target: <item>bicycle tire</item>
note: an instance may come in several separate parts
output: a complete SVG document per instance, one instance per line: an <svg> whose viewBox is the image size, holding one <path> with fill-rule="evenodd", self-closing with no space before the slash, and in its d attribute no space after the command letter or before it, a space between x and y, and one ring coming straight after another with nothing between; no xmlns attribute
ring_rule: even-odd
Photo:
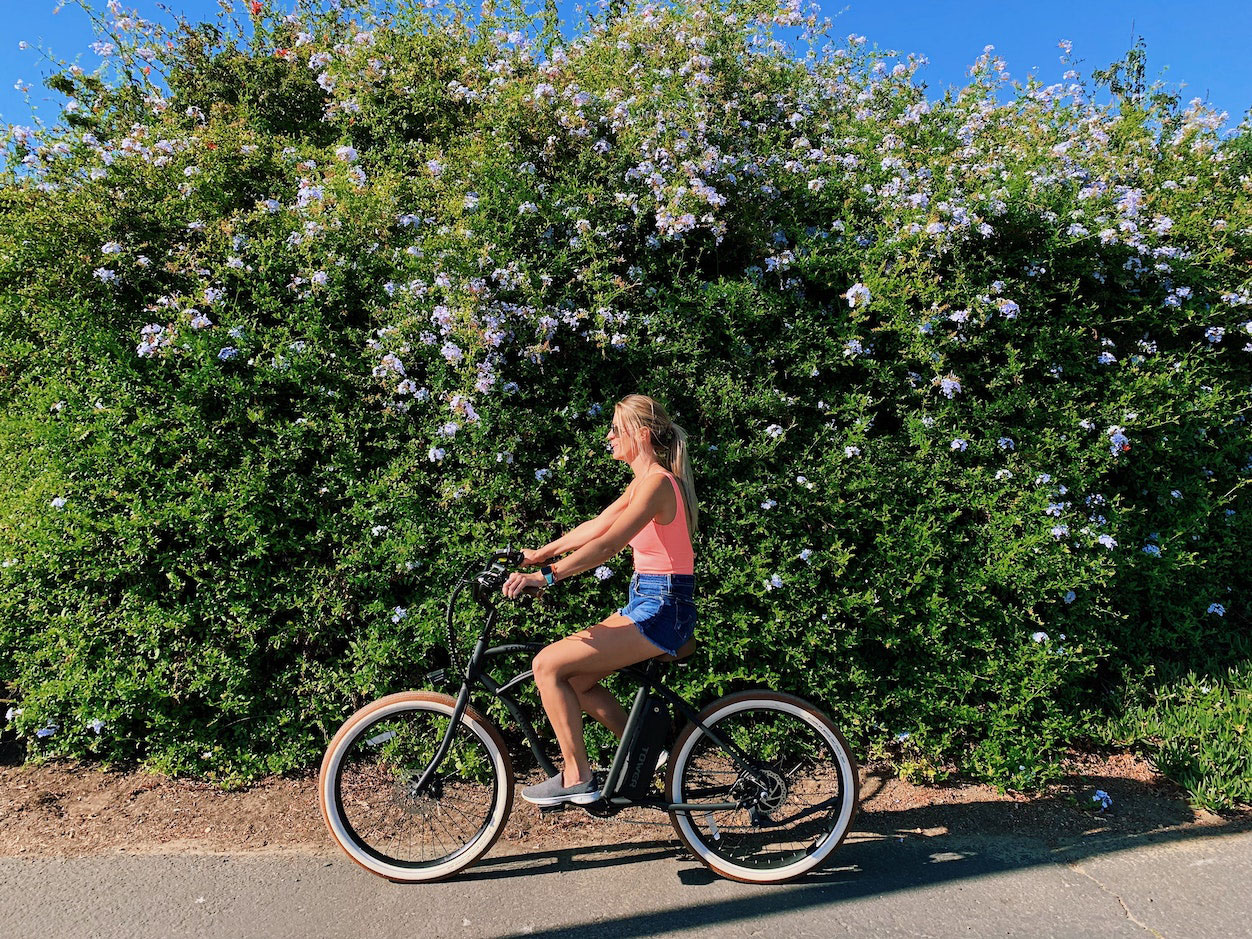
<svg viewBox="0 0 1252 939"><path fill-rule="evenodd" d="M322 762L319 777L319 802L330 836L353 861L372 874L400 883L430 882L450 877L481 858L499 838L511 811L514 792L513 766L504 741L496 727L471 706L465 708L453 745L424 793L414 796L411 786L433 756L455 707L454 698L434 692L412 691L389 695L367 704L348 718L332 738ZM421 851L421 857L400 857L381 847L388 835L370 838L357 829L363 823L345 809L345 787L351 791L348 804L373 810L380 805L402 819L410 817L409 856ZM418 849L413 849L413 832L419 829ZM426 858L425 843L438 842ZM486 782L465 777L486 775ZM469 763L474 773L459 769ZM418 729L406 732L407 723Z"/></svg>
<svg viewBox="0 0 1252 939"><path fill-rule="evenodd" d="M723 878L750 883L785 883L821 867L846 837L859 805L859 769L848 745L831 719L813 704L790 694L763 690L737 692L716 700L701 712L700 722L725 739L729 739L759 762L757 769L771 784L768 798L714 741L694 723L688 723L671 749L665 789L670 802L737 802L750 792L763 794L751 807L722 812L698 813L671 811L669 816L681 842L700 861ZM811 804L802 797L825 795L833 784L833 795ZM794 816L795 826L783 828Z"/></svg>

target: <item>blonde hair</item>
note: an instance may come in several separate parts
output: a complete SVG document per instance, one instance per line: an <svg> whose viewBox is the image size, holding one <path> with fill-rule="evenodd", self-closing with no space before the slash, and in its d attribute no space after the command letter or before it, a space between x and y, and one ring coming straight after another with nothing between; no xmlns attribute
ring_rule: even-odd
<svg viewBox="0 0 1252 939"><path fill-rule="evenodd" d="M674 474L681 488L689 534L694 538L698 530L698 508L693 473L689 457L686 432L671 420L661 404L647 395L630 394L615 405L615 415L620 412L624 426L636 429L648 428L653 455L659 464Z"/></svg>

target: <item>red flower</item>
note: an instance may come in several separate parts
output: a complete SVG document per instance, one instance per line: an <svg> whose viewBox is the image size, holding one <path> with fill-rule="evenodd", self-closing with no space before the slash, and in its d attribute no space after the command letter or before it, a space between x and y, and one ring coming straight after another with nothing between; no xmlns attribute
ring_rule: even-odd
<svg viewBox="0 0 1252 939"><path fill-rule="evenodd" d="M262 10L262 4L256 0L251 0L250 4L249 4L252 15L256 16L260 14Z"/></svg>

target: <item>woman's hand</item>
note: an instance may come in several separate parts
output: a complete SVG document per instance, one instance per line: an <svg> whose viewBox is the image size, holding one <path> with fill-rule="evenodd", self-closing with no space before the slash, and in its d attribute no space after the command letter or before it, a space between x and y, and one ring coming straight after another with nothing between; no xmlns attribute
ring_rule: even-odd
<svg viewBox="0 0 1252 939"><path fill-rule="evenodd" d="M538 566L548 559L542 554L540 549L535 549L531 550L523 549L523 558L522 567L529 567Z"/></svg>
<svg viewBox="0 0 1252 939"><path fill-rule="evenodd" d="M506 597L515 598L524 593L538 595L546 586L546 581L542 574L536 573L525 574L518 572L511 573L501 589Z"/></svg>

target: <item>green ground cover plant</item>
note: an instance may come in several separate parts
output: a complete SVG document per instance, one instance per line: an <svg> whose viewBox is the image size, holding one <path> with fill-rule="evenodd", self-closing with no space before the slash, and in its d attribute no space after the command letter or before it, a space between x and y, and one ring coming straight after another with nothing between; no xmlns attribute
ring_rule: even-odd
<svg viewBox="0 0 1252 939"><path fill-rule="evenodd" d="M603 450L613 402L635 390L659 397L691 435L702 525L696 545L702 648L677 685L696 700L761 683L802 694L829 709L863 756L887 757L906 778L938 780L956 772L1023 791L1057 780L1066 748L1100 742L1143 748L1213 808L1247 800L1248 541L1252 387L1252 136L1202 104L1122 80L1116 67L1085 81L1062 50L1060 80L1013 83L989 46L961 90L928 97L922 57L879 50L861 36L830 40L830 20L762 0L699 0L616 6L589 16L566 45L551 17L509 7L339 5L247 9L248 22L150 24L115 3L98 12L100 69L60 66L46 83L73 98L56 126L9 126L0 195L0 677L12 701L5 720L31 760L68 755L234 784L312 766L347 712L380 694L416 686L442 660L442 606L455 571L503 541L535 547L601 510L627 482ZM623 604L630 561L626 554L503 619L511 635L551 639L597 621ZM1179 681L1188 671L1229 677L1211 694ZM777 41L775 26L802 26L802 49Z"/></svg>
<svg viewBox="0 0 1252 939"><path fill-rule="evenodd" d="M1249 759L1249 725L1252 721L1252 673L1246 657L1217 677L1207 677L1192 670L1174 680L1154 682L1151 695L1134 695L1120 707L1113 708L1094 736L1100 744L1135 749L1151 757L1160 770L1185 788L1194 804L1216 811L1235 805L1252 805L1252 763Z"/></svg>

